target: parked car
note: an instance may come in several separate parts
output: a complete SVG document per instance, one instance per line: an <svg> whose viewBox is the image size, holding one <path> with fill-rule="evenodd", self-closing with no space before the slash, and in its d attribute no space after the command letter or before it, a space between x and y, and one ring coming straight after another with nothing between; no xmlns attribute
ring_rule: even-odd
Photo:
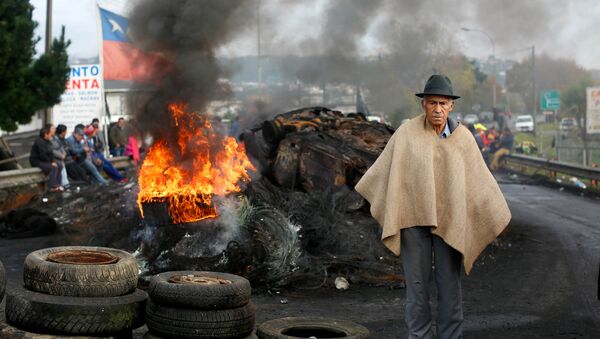
<svg viewBox="0 0 600 339"><path fill-rule="evenodd" d="M533 132L534 130L534 123L533 116L531 115L522 115L517 117L515 124L515 129L516 131L525 132Z"/></svg>
<svg viewBox="0 0 600 339"><path fill-rule="evenodd" d="M569 130L574 128L577 127L577 123L575 118L571 117L569 117L561 119L559 126L559 129L562 130Z"/></svg>
<svg viewBox="0 0 600 339"><path fill-rule="evenodd" d="M478 122L479 122L479 117L475 114L466 114L462 122L466 124L474 124Z"/></svg>

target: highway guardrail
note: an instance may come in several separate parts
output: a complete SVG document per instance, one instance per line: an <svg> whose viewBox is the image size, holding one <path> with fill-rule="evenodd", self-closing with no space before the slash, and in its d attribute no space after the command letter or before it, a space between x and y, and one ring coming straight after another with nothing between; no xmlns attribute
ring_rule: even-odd
<svg viewBox="0 0 600 339"><path fill-rule="evenodd" d="M506 155L502 158L508 163L513 163L519 165L547 170L551 172L557 172L577 177L581 179L584 178L594 180L600 180L600 169L567 163L519 154L509 154L511 155Z"/></svg>

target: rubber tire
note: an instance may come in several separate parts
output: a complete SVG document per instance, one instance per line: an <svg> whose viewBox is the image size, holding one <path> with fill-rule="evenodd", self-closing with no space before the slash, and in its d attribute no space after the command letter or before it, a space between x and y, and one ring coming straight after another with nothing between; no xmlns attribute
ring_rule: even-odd
<svg viewBox="0 0 600 339"><path fill-rule="evenodd" d="M10 289L7 294L6 309L6 316L7 322L20 329L40 333L79 335L104 335L124 332L144 325L145 304L148 298L147 293L139 289L132 293L124 296L95 298L83 297L73 297L57 296L31 291L20 286L15 289Z"/></svg>
<svg viewBox="0 0 600 339"><path fill-rule="evenodd" d="M149 331L144 334L143 339L163 339L165 338L156 335ZM258 339L258 338L254 332L254 330L251 334L246 337L242 338L245 339Z"/></svg>
<svg viewBox="0 0 600 339"><path fill-rule="evenodd" d="M118 249L99 247L71 246L41 249L30 253L25 259L23 276L25 287L33 291L59 296L88 297L111 297L125 295L136 290L139 273L139 269L136 259L129 253ZM120 258L115 264L93 265L62 264L47 261L47 256L51 253L66 250L91 250L106 251Z"/></svg>
<svg viewBox="0 0 600 339"><path fill-rule="evenodd" d="M157 274L152 278L148 289L148 293L153 302L166 306L171 306L177 308L185 308L211 310L237 308L245 305L249 302L251 294L251 286L248 280L240 276L225 273L198 271L173 271ZM191 275L200 276L231 280L232 284L215 285L185 284L169 283L169 278L175 275Z"/></svg>
<svg viewBox="0 0 600 339"><path fill-rule="evenodd" d="M363 326L350 321L316 317L289 317L270 320L263 323L257 328L257 336L261 339L283 339L304 338L286 335L282 333L294 328L303 329L315 329L330 330L343 333L345 336L340 338L361 339L371 338L369 330Z"/></svg>
<svg viewBox="0 0 600 339"><path fill-rule="evenodd" d="M215 310L203 310L181 309L159 305L154 303L149 299L146 306L146 321L148 329L154 334L166 338L190 338L217 339L242 338L250 335L254 328L255 318L255 307L251 302L241 307L231 309Z"/></svg>
<svg viewBox="0 0 600 339"><path fill-rule="evenodd" d="M6 274L5 269L1 261L0 262L0 304L2 301L5 293L6 283Z"/></svg>

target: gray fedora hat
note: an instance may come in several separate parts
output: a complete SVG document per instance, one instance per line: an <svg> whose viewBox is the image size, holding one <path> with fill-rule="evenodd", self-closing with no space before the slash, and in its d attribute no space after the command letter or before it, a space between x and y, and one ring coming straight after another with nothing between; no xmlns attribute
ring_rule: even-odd
<svg viewBox="0 0 600 339"><path fill-rule="evenodd" d="M433 95L444 96L449 97L453 99L457 99L461 96L454 95L451 81L447 76L434 74L428 79L425 85L424 89L422 93L416 93L415 96L422 98L426 95Z"/></svg>

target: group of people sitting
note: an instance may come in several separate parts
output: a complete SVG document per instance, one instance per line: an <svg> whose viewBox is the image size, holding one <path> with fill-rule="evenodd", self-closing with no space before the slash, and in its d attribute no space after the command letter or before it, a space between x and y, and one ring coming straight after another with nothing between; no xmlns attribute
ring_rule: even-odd
<svg viewBox="0 0 600 339"><path fill-rule="evenodd" d="M31 166L41 168L49 177L49 189L54 192L63 191L70 186L70 182L89 183L95 183L101 185L106 185L107 181L101 173L102 171L110 178L116 182L128 182L127 178L120 173L104 156L105 144L101 135L98 119L94 119L90 125L77 124L69 136L66 126L62 124L57 125L47 124L41 130L32 147L29 158ZM125 120L122 118L111 128L109 142L111 155L116 156L129 155L130 157L139 159L139 150L135 138L128 137L124 129Z"/></svg>
<svg viewBox="0 0 600 339"><path fill-rule="evenodd" d="M495 127L486 128L483 124L478 123L474 125L468 125L469 129L473 134L480 150L482 151L483 156L491 171L494 171L498 168L500 159L505 155L510 153L513 148L514 140L514 136L509 128L505 127L500 134L496 131Z"/></svg>

